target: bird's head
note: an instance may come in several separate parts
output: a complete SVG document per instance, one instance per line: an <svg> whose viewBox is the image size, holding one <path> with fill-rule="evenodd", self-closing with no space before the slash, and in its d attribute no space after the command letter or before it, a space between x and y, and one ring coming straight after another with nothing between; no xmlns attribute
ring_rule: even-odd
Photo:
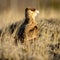
<svg viewBox="0 0 60 60"><path fill-rule="evenodd" d="M34 18L35 20L35 18L39 13L39 11L33 8L26 8L25 11L25 17L28 18Z"/></svg>

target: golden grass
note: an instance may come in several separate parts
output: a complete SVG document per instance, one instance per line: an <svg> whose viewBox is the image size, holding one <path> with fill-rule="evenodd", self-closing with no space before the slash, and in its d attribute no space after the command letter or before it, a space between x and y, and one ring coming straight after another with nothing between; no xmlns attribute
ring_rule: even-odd
<svg viewBox="0 0 60 60"><path fill-rule="evenodd" d="M40 33L38 34L40 34L38 39L34 41L31 40L25 43L21 43L18 39L17 42L15 41L14 36L16 35L13 36L13 32L12 35L10 30L11 30L8 25L7 29L6 27L5 30L3 29L2 35L0 39L0 59L3 60L7 59L10 60L59 60L60 58L60 30L59 26L60 28L60 23L58 22L60 22L58 19L56 22L56 19L52 19L48 20L46 19L42 19L44 20L39 20L38 24L39 24ZM16 29L18 30L17 26L18 28L18 22L17 25ZM16 33L14 32L15 35Z"/></svg>

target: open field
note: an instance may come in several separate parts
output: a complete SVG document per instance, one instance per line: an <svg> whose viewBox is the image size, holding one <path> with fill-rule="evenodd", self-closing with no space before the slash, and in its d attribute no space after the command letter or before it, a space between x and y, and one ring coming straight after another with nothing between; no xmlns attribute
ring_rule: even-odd
<svg viewBox="0 0 60 60"><path fill-rule="evenodd" d="M0 0L0 60L60 60L60 1L58 0L47 0L49 1L45 0L37 0L39 1L35 0L29 0L31 1L25 0ZM38 39L34 40L36 41L32 41L32 40L27 42L26 45L24 42L23 45L20 41L16 41L15 39L16 33L16 31L17 33L19 28L23 22L25 18L23 17L25 17L24 14L25 12L24 11L26 7L29 7L33 8L33 7L39 10L40 12L41 13L37 16L36 21L38 23L39 29L39 35Z"/></svg>
<svg viewBox="0 0 60 60"><path fill-rule="evenodd" d="M18 31L18 27L20 24L21 23L23 22L18 23L20 22L17 22L17 24L15 24L14 23L12 28L11 25L2 30L1 34L2 34L0 37L0 45L1 43L0 48L0 60L8 60L6 59L11 60L60 60L60 27L59 29L60 25L60 20L55 19L49 19L51 20L44 19L43 20L39 20L38 23L40 32L38 33L40 34L38 39L33 42L34 41L29 41L25 44L20 44L22 43L18 41L17 43L15 39L14 38L14 37L16 34L15 30L16 32L16 28ZM12 29L14 29L14 32L12 32ZM15 25L17 26L15 27L14 28ZM57 22L55 21L57 20Z"/></svg>

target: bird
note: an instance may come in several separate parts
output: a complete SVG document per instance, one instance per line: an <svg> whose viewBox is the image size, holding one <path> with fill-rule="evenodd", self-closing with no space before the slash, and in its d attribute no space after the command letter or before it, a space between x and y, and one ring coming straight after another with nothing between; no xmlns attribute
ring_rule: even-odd
<svg viewBox="0 0 60 60"><path fill-rule="evenodd" d="M24 21L19 28L18 32L17 33L17 37L22 43L26 40L29 40L37 38L37 37L39 34L39 30L36 20L35 21L37 14L38 16L39 12L37 9L33 8L26 8L25 11L25 20Z"/></svg>

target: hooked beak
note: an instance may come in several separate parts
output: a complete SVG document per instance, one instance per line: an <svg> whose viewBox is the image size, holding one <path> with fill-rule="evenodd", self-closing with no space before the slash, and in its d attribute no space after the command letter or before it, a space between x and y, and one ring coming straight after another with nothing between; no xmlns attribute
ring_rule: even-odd
<svg viewBox="0 0 60 60"><path fill-rule="evenodd" d="M37 9L35 12L35 18L39 13L39 11Z"/></svg>
<svg viewBox="0 0 60 60"><path fill-rule="evenodd" d="M39 14L39 11L37 10L36 9L36 13Z"/></svg>

